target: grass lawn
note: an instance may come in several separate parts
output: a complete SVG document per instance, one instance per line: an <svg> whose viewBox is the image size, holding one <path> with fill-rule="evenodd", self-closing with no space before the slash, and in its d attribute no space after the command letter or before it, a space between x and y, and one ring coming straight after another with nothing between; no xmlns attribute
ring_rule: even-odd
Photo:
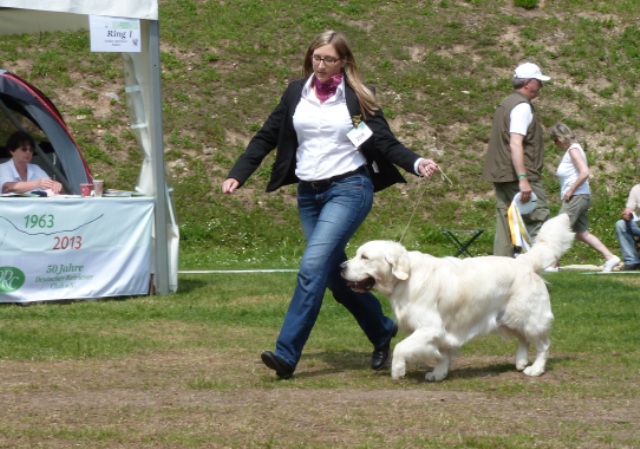
<svg viewBox="0 0 640 449"><path fill-rule="evenodd" d="M465 345L445 382L425 383L425 366L411 368L403 381L392 381L388 369L375 373L368 368L370 345L347 312L328 296L293 379L281 382L258 360L261 351L273 348L295 278L294 273L180 275L180 290L176 295L56 304L0 307L0 408L0 448L47 448L379 448L637 448L640 431L640 336L637 293L640 281L637 275L588 275L576 272L547 273L555 317L548 372L538 379L527 378L512 367L516 343L489 335Z"/></svg>

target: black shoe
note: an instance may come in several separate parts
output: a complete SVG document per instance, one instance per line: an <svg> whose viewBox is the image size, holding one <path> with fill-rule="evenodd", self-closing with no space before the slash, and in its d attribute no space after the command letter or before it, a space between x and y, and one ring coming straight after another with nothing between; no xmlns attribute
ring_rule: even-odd
<svg viewBox="0 0 640 449"><path fill-rule="evenodd" d="M620 267L620 271L636 271L640 269L640 264L625 264L621 269Z"/></svg>
<svg viewBox="0 0 640 449"><path fill-rule="evenodd" d="M397 334L398 330L398 326L394 323L390 336L387 342L380 346L375 348L372 354L371 359L371 368L374 370L380 370L386 363L388 359L389 355L391 341Z"/></svg>
<svg viewBox="0 0 640 449"><path fill-rule="evenodd" d="M292 366L283 359L270 351L266 351L261 354L261 359L264 364L269 368L275 371L278 377L282 379L288 379L292 377L294 370Z"/></svg>

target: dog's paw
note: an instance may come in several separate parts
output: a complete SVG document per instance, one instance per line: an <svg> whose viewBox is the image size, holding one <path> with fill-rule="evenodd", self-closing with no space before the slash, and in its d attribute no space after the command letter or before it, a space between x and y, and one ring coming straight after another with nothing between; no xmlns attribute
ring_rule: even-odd
<svg viewBox="0 0 640 449"><path fill-rule="evenodd" d="M402 364L392 363L391 375L394 380L399 380L405 377L406 371L406 365Z"/></svg>
<svg viewBox="0 0 640 449"><path fill-rule="evenodd" d="M516 370L521 372L525 370L527 366L528 360L517 360L516 363Z"/></svg>
<svg viewBox="0 0 640 449"><path fill-rule="evenodd" d="M439 373L434 370L435 371L427 372L425 376L425 380L428 382L437 382L441 381L445 379L447 375L447 373Z"/></svg>
<svg viewBox="0 0 640 449"><path fill-rule="evenodd" d="M539 368L534 365L530 365L532 366L526 367L523 371L523 372L526 376L533 377L538 377L542 375L545 371L544 370Z"/></svg>

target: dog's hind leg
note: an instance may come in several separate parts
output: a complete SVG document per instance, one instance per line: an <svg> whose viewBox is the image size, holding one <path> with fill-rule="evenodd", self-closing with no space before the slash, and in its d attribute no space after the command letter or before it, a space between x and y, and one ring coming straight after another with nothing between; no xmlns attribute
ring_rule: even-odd
<svg viewBox="0 0 640 449"><path fill-rule="evenodd" d="M441 353L442 359L439 361L431 372L427 372L425 376L425 380L431 382L444 380L447 377L451 359L450 355L447 353Z"/></svg>
<svg viewBox="0 0 640 449"><path fill-rule="evenodd" d="M535 377L543 374L548 357L550 344L549 335L553 319L553 315L551 311L549 295L543 280L538 277L533 277L535 287L518 295L511 300L502 318L502 327L500 331L504 334L516 337L519 341L515 359L516 369L524 372L525 375ZM528 361L528 351L530 343L536 346L536 356L533 364L527 367Z"/></svg>
<svg viewBox="0 0 640 449"><path fill-rule="evenodd" d="M507 339L516 338L518 341L518 345L515 356L515 366L518 371L523 371L528 364L528 359L529 343L526 338L520 330L514 329L503 325L496 331L503 337Z"/></svg>
<svg viewBox="0 0 640 449"><path fill-rule="evenodd" d="M439 331L429 328L419 328L413 332L410 336L398 343L394 348L391 372L393 379L401 379L406 373L407 363L417 364L420 363L436 363L436 367L440 366L440 370L437 374L437 378L432 380L442 380L447 375L449 363L448 360L448 355L443 356L440 351L437 345L439 335ZM447 359L446 365L442 364L443 357Z"/></svg>
<svg viewBox="0 0 640 449"><path fill-rule="evenodd" d="M515 358L515 366L518 371L523 371L526 367L528 363L528 356L529 344L526 340L519 336L518 341L518 346Z"/></svg>
<svg viewBox="0 0 640 449"><path fill-rule="evenodd" d="M549 355L550 339L545 337L546 338L541 338L534 342L536 349L536 357L532 365L524 369L524 374L531 377L536 377L542 375L545 371L546 362Z"/></svg>

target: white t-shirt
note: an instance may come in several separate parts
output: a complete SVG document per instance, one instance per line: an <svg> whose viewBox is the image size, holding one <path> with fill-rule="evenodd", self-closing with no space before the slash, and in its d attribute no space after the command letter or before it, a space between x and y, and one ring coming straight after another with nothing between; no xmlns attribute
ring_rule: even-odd
<svg viewBox="0 0 640 449"><path fill-rule="evenodd" d="M510 126L509 133L516 133L525 136L527 135L527 131L533 119L533 114L532 109L529 103L524 102L520 103L513 108L510 114Z"/></svg>
<svg viewBox="0 0 640 449"><path fill-rule="evenodd" d="M22 180L19 174L12 159L7 161L7 162L0 164L0 192L1 194L5 182L34 181L44 178L48 178L49 176L41 167L35 164L27 164L27 180ZM41 190L39 189L34 189L29 192L36 190Z"/></svg>
<svg viewBox="0 0 640 449"><path fill-rule="evenodd" d="M563 156L558 166L556 173L559 179L561 189L561 198L563 198L568 189L574 184L578 177L579 173L578 169L574 164L569 153L573 149L578 150L585 163L587 162L586 154L580 144L576 143L572 143ZM588 178L574 191L574 194L590 194L590 188Z"/></svg>
<svg viewBox="0 0 640 449"><path fill-rule="evenodd" d="M639 219L635 217L640 216L640 184L637 184L632 187L627 200L626 208L633 209L635 215L634 220Z"/></svg>

